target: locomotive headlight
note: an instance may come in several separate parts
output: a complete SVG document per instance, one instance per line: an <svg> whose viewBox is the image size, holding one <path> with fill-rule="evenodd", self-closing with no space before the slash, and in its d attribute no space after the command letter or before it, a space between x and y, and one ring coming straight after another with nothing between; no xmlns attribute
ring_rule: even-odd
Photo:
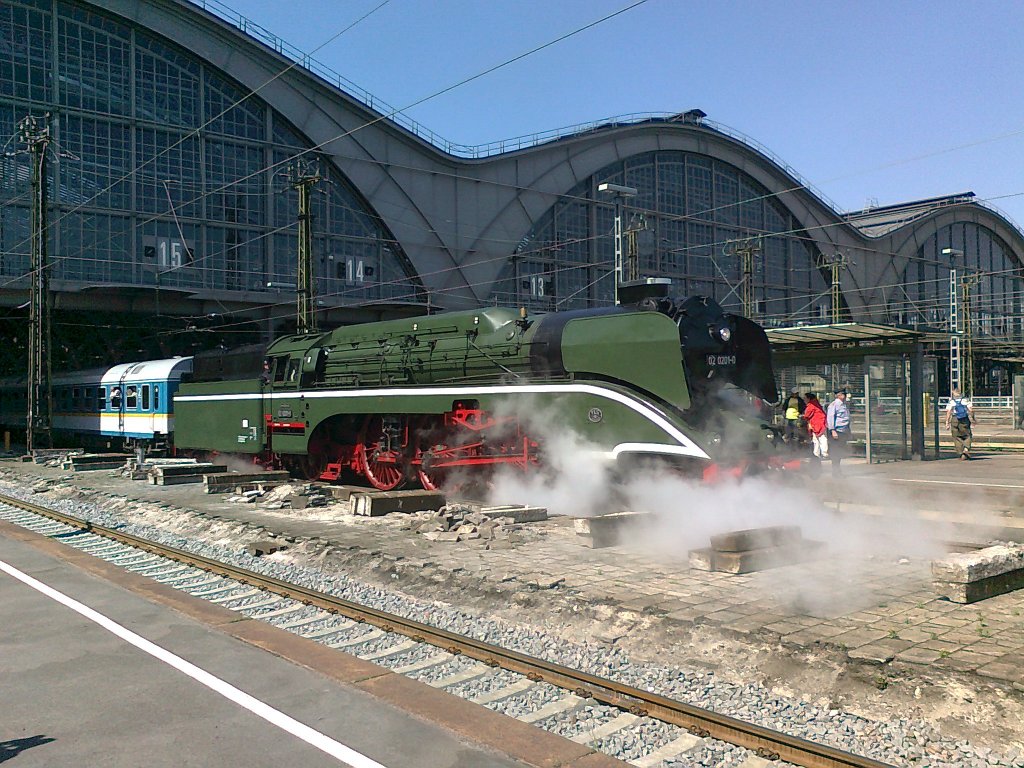
<svg viewBox="0 0 1024 768"><path fill-rule="evenodd" d="M709 436L709 440L710 444L716 447L720 446L722 442L722 435L718 433L711 433Z"/></svg>
<svg viewBox="0 0 1024 768"><path fill-rule="evenodd" d="M722 341L727 342L731 339L731 330L727 327L723 327L719 329L719 335Z"/></svg>

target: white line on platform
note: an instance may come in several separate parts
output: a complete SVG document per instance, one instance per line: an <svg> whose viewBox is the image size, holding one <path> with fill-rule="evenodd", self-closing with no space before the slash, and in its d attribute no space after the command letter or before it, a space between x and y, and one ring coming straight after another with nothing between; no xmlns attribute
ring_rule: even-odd
<svg viewBox="0 0 1024 768"><path fill-rule="evenodd" d="M261 718L353 768L385 768L383 765L298 721L120 625L109 618L24 573L0 559L0 570L74 611L136 647L183 673Z"/></svg>
<svg viewBox="0 0 1024 768"><path fill-rule="evenodd" d="M898 482L943 484L973 486L1003 488L1013 488L1024 489L1024 485L1003 484L999 484L984 482L971 482L921 479L891 478L892 481Z"/></svg>

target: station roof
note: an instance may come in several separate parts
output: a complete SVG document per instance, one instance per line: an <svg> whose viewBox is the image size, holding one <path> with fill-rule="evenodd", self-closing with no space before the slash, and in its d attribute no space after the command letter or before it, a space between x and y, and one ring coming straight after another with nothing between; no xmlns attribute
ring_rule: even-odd
<svg viewBox="0 0 1024 768"><path fill-rule="evenodd" d="M837 324L796 326L764 329L771 345L777 347L800 344L817 345L840 343L866 343L877 344L889 341L898 342L907 342L919 340L926 336L934 336L935 332L904 326L895 326L871 323L849 322Z"/></svg>
<svg viewBox="0 0 1024 768"><path fill-rule="evenodd" d="M866 235L872 237L879 237L928 214L938 209L954 205L960 205L973 202L976 193L969 191L956 194L929 198L885 206L877 206L844 214L846 221Z"/></svg>

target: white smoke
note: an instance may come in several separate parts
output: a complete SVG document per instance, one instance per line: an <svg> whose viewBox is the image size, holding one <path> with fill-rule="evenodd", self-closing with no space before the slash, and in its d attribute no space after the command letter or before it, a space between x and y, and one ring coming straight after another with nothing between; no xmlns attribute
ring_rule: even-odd
<svg viewBox="0 0 1024 768"><path fill-rule="evenodd" d="M546 507L550 514L586 517L618 510L646 513L635 525L624 528L624 546L653 558L686 566L689 550L708 547L712 535L776 525L797 526L805 539L824 543L812 556L817 565L804 568L797 582L785 570L758 574L758 588L801 612L823 614L863 608L877 600L870 587L874 566L883 563L922 561L942 554L952 531L946 526L912 516L867 515L861 510L895 506L890 489L874 492L869 481L853 479L832 481L827 462L820 476L772 473L711 483L666 469L628 474L613 472L599 451L559 425L558 415L531 408L521 422L525 431L540 443L545 471L504 469L495 474L487 499L492 504L523 504ZM822 499L838 491L845 501L837 510Z"/></svg>

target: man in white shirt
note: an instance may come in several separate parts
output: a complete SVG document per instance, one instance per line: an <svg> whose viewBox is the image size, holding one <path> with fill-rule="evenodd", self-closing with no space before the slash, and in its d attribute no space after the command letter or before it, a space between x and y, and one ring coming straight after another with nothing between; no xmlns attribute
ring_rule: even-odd
<svg viewBox="0 0 1024 768"><path fill-rule="evenodd" d="M954 388L945 409L945 426L950 429L956 451L960 460L969 460L972 441L972 433L971 426L973 419L973 406L971 400L962 396L959 388Z"/></svg>

